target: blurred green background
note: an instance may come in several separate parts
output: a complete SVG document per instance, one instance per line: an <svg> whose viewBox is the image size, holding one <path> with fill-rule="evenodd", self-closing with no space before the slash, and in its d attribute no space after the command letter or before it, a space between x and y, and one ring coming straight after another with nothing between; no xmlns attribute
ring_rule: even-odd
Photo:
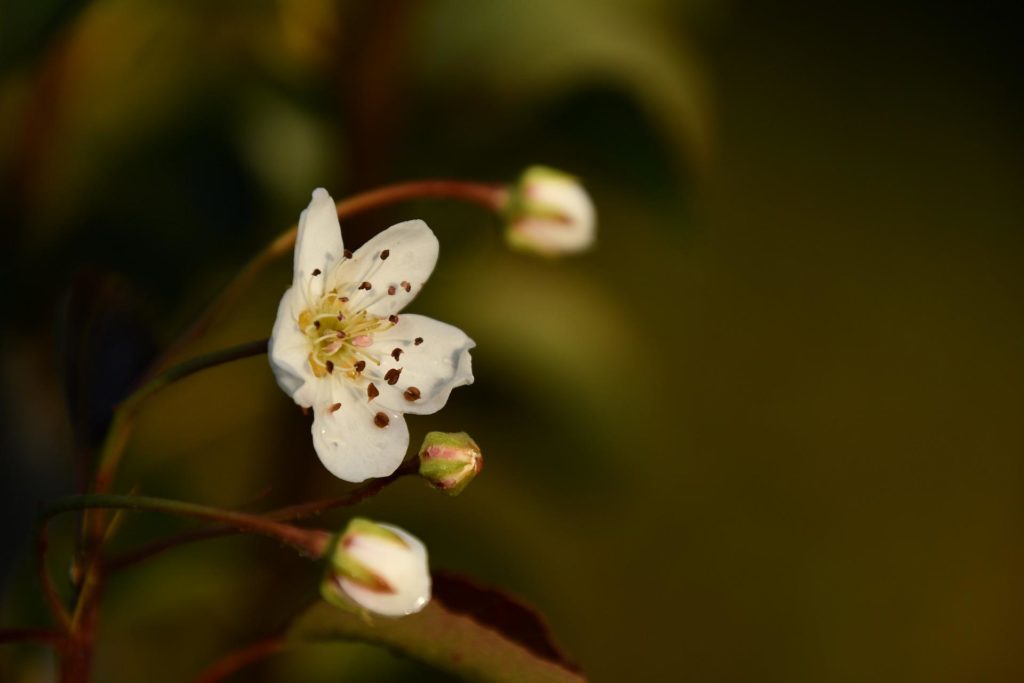
<svg viewBox="0 0 1024 683"><path fill-rule="evenodd" d="M983 4L944 9L929 3L741 3L602 0L147 2L133 0L9 2L0 5L0 262L5 300L1 363L2 626L46 623L31 567L30 528L38 503L79 487L72 446L96 439L106 411L149 355L188 322L250 256L297 217L316 185L338 196L399 180L432 176L510 181L528 164L543 162L581 176L599 208L599 248L581 257L551 263L507 252L495 220L474 207L427 201L378 211L343 226L352 245L397 220L423 217L441 237L442 260L414 310L456 324L476 339L475 381L436 416L411 418L414 445L428 429L469 430L486 452L486 471L458 500L403 480L360 512L404 526L427 541L433 563L508 589L540 608L572 657L597 681L1014 681L1024 679L1024 342L1022 48L1009 13ZM269 633L315 592L316 569L268 541L234 537L180 548L114 578L105 593L97 681L186 680L223 651ZM276 387L264 359L251 359L183 381L147 405L118 487L218 505L265 508L343 492L312 452L306 419ZM251 668L239 681L446 680L365 645L307 647ZM284 261L265 274L244 302L196 352L267 336L291 266ZM53 665L45 649L4 645L0 649L3 680L50 680ZM129 518L114 546L123 549L183 525L141 513ZM74 526L56 525L55 569L67 560Z"/></svg>

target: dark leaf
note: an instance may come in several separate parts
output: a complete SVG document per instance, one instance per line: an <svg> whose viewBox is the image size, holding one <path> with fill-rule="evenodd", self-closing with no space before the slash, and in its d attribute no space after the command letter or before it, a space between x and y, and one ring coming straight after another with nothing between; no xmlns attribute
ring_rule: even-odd
<svg viewBox="0 0 1024 683"><path fill-rule="evenodd" d="M295 621L288 636L294 641L309 642L340 640L357 640L386 647L396 653L471 680L499 683L579 683L586 680L578 668L569 663L554 644L547 626L536 612L497 590L484 587L446 572L434 572L434 598L421 613L397 619L376 617L366 620L325 603L317 603Z"/></svg>

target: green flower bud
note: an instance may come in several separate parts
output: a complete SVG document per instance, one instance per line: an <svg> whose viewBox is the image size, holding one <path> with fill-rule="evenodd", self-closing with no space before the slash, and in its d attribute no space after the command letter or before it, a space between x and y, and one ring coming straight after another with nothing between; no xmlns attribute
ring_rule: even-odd
<svg viewBox="0 0 1024 683"><path fill-rule="evenodd" d="M483 460L480 449L470 436L464 432L453 433L429 432L425 438L419 453L420 466L419 471L420 475L436 488L451 496L457 496L483 468Z"/></svg>

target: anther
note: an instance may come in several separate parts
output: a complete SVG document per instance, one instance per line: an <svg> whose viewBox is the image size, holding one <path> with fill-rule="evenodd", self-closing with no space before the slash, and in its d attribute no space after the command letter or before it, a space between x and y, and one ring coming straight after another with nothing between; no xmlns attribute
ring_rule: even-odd
<svg viewBox="0 0 1024 683"><path fill-rule="evenodd" d="M321 325L320 321L318 320L314 320L313 324L315 328L319 329Z"/></svg>
<svg viewBox="0 0 1024 683"><path fill-rule="evenodd" d="M402 369L400 368L391 368L385 375L385 379L389 385L395 385L399 379Z"/></svg>
<svg viewBox="0 0 1024 683"><path fill-rule="evenodd" d="M389 286L387 291L389 295L393 295L395 294L397 290L395 286L391 285L392 286Z"/></svg>
<svg viewBox="0 0 1024 683"><path fill-rule="evenodd" d="M344 258L349 259L353 258L353 253L349 250L344 248L343 253Z"/></svg>
<svg viewBox="0 0 1024 683"><path fill-rule="evenodd" d="M394 314L393 314L389 316L388 320L393 324L397 324L399 320L398 316Z"/></svg>
<svg viewBox="0 0 1024 683"><path fill-rule="evenodd" d="M342 303L346 303L349 301L349 297L345 296L343 296L339 298L339 301Z"/></svg>
<svg viewBox="0 0 1024 683"><path fill-rule="evenodd" d="M367 388L368 400L372 400L379 395L379 391L374 383L370 383Z"/></svg>
<svg viewBox="0 0 1024 683"><path fill-rule="evenodd" d="M326 368L328 373L333 373L334 365L333 361L327 359L326 364Z"/></svg>
<svg viewBox="0 0 1024 683"><path fill-rule="evenodd" d="M362 373L365 368L366 364L366 360L359 360L354 364L354 368L357 373Z"/></svg>
<svg viewBox="0 0 1024 683"><path fill-rule="evenodd" d="M385 260L389 257L390 253L391 252L387 249L386 249L381 252L380 256L381 260Z"/></svg>
<svg viewBox="0 0 1024 683"><path fill-rule="evenodd" d="M358 287L359 290L369 290L372 288L372 284L370 282L364 281Z"/></svg>
<svg viewBox="0 0 1024 683"><path fill-rule="evenodd" d="M383 428L389 425L389 419L388 415L382 412L378 412L374 417L374 424L379 428Z"/></svg>
<svg viewBox="0 0 1024 683"><path fill-rule="evenodd" d="M335 403L330 406L329 405L328 411L329 413L333 413L340 409L341 407L341 403Z"/></svg>
<svg viewBox="0 0 1024 683"><path fill-rule="evenodd" d="M404 391L403 395L406 400L410 402L413 402L417 400L421 397L421 392L417 387L411 386Z"/></svg>
<svg viewBox="0 0 1024 683"><path fill-rule="evenodd" d="M417 346L423 343L423 338L421 337L416 337L413 344Z"/></svg>
<svg viewBox="0 0 1024 683"><path fill-rule="evenodd" d="M312 271L312 276L316 276L320 275L322 271L318 268L317 268Z"/></svg>
<svg viewBox="0 0 1024 683"><path fill-rule="evenodd" d="M407 293L411 291L411 284L407 281L401 281L400 285Z"/></svg>
<svg viewBox="0 0 1024 683"><path fill-rule="evenodd" d="M403 349L399 348L394 348L390 355L397 361L402 353L403 353Z"/></svg>

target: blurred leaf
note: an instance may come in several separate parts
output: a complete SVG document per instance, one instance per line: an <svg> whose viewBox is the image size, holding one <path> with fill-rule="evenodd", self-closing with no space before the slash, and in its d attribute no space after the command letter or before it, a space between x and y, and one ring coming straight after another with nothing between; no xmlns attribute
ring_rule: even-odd
<svg viewBox="0 0 1024 683"><path fill-rule="evenodd" d="M577 682L585 680L582 674L565 659L553 642L544 622L534 611L500 592L478 586L466 580L444 572L434 572L434 598L422 612L397 620L377 618L369 622L325 603L316 604L300 617L291 628L290 637L300 641L358 640L383 646L395 652L472 680L499 682Z"/></svg>
<svg viewBox="0 0 1024 683"><path fill-rule="evenodd" d="M585 84L610 83L627 92L652 114L667 139L675 143L683 156L699 163L708 156L710 117L706 81L696 55L674 20L674 4L656 1L640 3L617 0L565 0L555 3L538 0L499 0L471 5L449 0L433 4L422 20L418 64L435 89L457 88L476 89L507 99L510 106L550 99Z"/></svg>

